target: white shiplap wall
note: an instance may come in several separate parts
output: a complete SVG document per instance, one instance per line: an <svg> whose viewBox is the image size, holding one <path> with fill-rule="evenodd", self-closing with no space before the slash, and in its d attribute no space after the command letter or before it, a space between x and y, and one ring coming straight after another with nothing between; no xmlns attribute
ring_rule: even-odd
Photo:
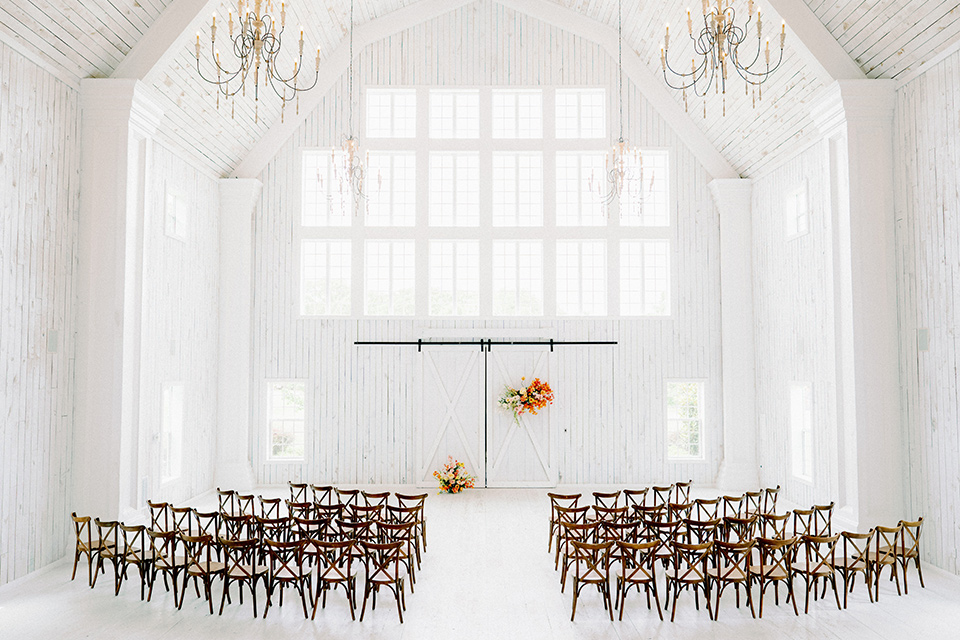
<svg viewBox="0 0 960 640"><path fill-rule="evenodd" d="M639 145L670 148L677 203L675 318L663 320L444 320L299 319L294 248L300 148L337 144L345 131L345 77L326 97L260 176L264 187L255 227L254 268L252 454L257 480L269 484L294 479L316 482L409 482L414 480L414 419L417 402L416 373L420 357L413 348L354 347L354 340L413 340L444 328L483 338L486 332L552 326L544 335L562 340L620 340L618 347L562 348L551 366L551 383L558 395L551 416L560 429L560 482L655 482L691 478L700 483L712 483L720 460L720 336L718 246L718 219L708 193L706 172L632 85L629 89L628 137ZM615 61L593 44L526 17L512 15L511 34L480 38L473 21L497 19L473 7L447 14L364 49L358 68L363 85L484 85L488 84L607 85L615 96ZM307 457L303 465L265 463L263 388L265 378L305 378L308 382ZM707 461L699 464L666 465L664 451L663 379L683 377L706 379ZM496 5L486 5L489 12L505 11Z"/></svg>
<svg viewBox="0 0 960 640"><path fill-rule="evenodd" d="M158 144L153 146L151 176L144 230L140 405L140 450L139 469L140 505L147 499L180 502L212 488L217 412L219 221L218 181L191 167L177 154ZM162 486L160 464L161 389L164 382L184 382L185 394L182 475L179 479ZM185 241L167 235L165 226L166 194L170 189L185 201L188 217Z"/></svg>
<svg viewBox="0 0 960 640"><path fill-rule="evenodd" d="M908 455L906 490L909 518L924 517L926 524L923 542L924 557L953 573L960 573L957 552L960 539L960 353L958 322L960 298L960 129L957 124L960 107L960 54L953 54L898 91L896 118L896 236L901 337L900 352L904 440ZM919 329L929 331L929 350L918 349Z"/></svg>
<svg viewBox="0 0 960 640"><path fill-rule="evenodd" d="M62 556L72 533L69 519L71 472L75 311L75 274L79 179L79 94L0 42L0 585L22 576Z"/></svg>
<svg viewBox="0 0 960 640"><path fill-rule="evenodd" d="M758 440L758 458L761 465L761 483L765 486L782 485L784 498L801 505L824 504L836 499L838 486L836 382L830 183L827 155L824 140L796 156L754 183L753 206L754 244L754 282ZM790 386L791 382L811 382L813 393L814 465L813 484L794 478L790 466ZM794 239L788 239L783 213L785 196L806 182L808 190L809 233Z"/></svg>

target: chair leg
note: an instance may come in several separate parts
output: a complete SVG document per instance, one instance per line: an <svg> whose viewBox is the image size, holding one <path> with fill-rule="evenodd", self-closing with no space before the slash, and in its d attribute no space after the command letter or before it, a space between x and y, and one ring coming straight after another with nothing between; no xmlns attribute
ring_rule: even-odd
<svg viewBox="0 0 960 640"><path fill-rule="evenodd" d="M576 609L579 591L579 583L578 578L574 577L573 588L573 592L572 611L571 620L572 622L575 618Z"/></svg>
<svg viewBox="0 0 960 640"><path fill-rule="evenodd" d="M226 599L228 597L230 581L229 578L224 578L224 585L219 612L219 615L223 616L222 615ZM242 592L242 586L241 588L241 594Z"/></svg>

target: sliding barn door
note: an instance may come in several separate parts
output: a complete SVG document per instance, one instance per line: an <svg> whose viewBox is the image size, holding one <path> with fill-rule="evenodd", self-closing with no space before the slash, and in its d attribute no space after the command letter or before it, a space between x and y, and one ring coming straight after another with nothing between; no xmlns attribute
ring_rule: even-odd
<svg viewBox="0 0 960 640"><path fill-rule="evenodd" d="M468 472L477 477L477 486L484 486L485 479L484 440L484 355L478 347L424 347L420 358L421 364L420 380L421 412L418 422L417 463L417 485L437 485L432 475L433 471L441 468L449 455L465 463Z"/></svg>
<svg viewBox="0 0 960 640"><path fill-rule="evenodd" d="M486 427L487 487L545 487L557 485L556 440L549 407L534 415L524 413L517 424L512 413L498 406L497 401L507 384L515 389L522 383L528 385L536 376L550 383L550 352L546 349L523 350L517 347L494 349L487 353L487 418Z"/></svg>

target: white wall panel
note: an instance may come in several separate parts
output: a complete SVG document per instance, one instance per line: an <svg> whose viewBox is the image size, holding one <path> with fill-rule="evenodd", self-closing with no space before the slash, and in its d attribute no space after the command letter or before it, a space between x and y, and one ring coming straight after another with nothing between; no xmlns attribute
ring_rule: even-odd
<svg viewBox="0 0 960 640"><path fill-rule="evenodd" d="M75 316L75 273L79 178L79 94L6 46L0 43L0 585L9 582L61 557L72 535L67 498L70 494L73 410L73 379Z"/></svg>
<svg viewBox="0 0 960 640"><path fill-rule="evenodd" d="M550 368L557 400L551 411L560 436L559 482L659 482L691 478L700 483L712 483L721 457L718 222L707 188L705 171L633 86L627 86L627 136L637 145L670 148L676 213L673 319L531 320L333 319L299 318L295 253L300 149L338 144L346 130L346 81L343 77L261 174L264 187L254 233L254 270L252 456L259 482L279 484L291 478L314 482L410 482L415 474L416 371L420 370L420 355L411 347L355 347L354 340L411 340L450 331L473 338L543 329L543 335L561 340L619 340L617 347L566 347L559 349ZM477 21L494 20L501 7L482 4L468 7L370 46L361 53L358 66L361 85L604 85L609 88L611 125L615 127L616 63L597 46L528 18L517 18L515 27L489 42L478 39ZM707 461L695 464L667 464L665 458L664 379L686 377L706 380ZM263 394L265 378L307 379L307 456L303 464L268 463Z"/></svg>

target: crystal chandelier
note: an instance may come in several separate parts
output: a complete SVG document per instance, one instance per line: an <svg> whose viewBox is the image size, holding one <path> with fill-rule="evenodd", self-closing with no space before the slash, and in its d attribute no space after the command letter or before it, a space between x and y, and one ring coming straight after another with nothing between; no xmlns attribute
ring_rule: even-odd
<svg viewBox="0 0 960 640"><path fill-rule="evenodd" d="M350 193L355 215L358 213L361 202L367 198L364 187L366 157L361 151L358 139L354 133L354 23L354 2L351 0L350 9L348 86L349 101L348 122L349 132L339 148L332 151L331 159L335 175L339 182L341 194Z"/></svg>
<svg viewBox="0 0 960 640"><path fill-rule="evenodd" d="M206 77L201 66L201 34L197 32L196 45L196 57L198 73L203 80L218 86L217 106L219 110L221 94L231 101L231 119L234 114L234 98L238 93L245 97L248 85L254 94L255 110L255 122L259 122L259 91L261 86L270 87L281 100L281 122L286 103L296 98L299 113L299 93L313 88L317 82L320 63L320 49L317 50L314 78L307 84L301 85L300 74L303 68L304 32L300 29L298 57L289 75L283 75L278 65L285 30L286 10L285 3L281 2L279 23L270 13L275 9L272 0L252 0L252 9L249 0L237 0L239 31L235 36L235 25L231 9L228 15L229 47L236 59L234 63L222 62L216 39L217 33L216 13L212 19L210 29L211 57L216 73L216 78Z"/></svg>
<svg viewBox="0 0 960 640"><path fill-rule="evenodd" d="M748 19L742 27L736 25L736 13L731 0L717 0L714 6L710 0L702 0L703 28L695 37L691 12L687 9L687 25L694 52L688 72L678 71L671 64L669 58L670 33L669 24L666 25L663 46L661 50L661 63L666 83L673 89L682 90L685 110L687 106L687 89L692 89L696 97L705 97L712 87L715 93L723 93L723 114L725 115L726 84L731 68L745 81L745 95L753 92L752 99L753 107L762 97L762 84L782 63L785 38L785 22L780 31L780 50L776 60L771 66L770 45L769 37L763 46L763 26L760 10L756 10L756 44L754 49L753 38L749 35L754 14L754 0L748 0ZM706 117L706 105L704 101L704 117Z"/></svg>

